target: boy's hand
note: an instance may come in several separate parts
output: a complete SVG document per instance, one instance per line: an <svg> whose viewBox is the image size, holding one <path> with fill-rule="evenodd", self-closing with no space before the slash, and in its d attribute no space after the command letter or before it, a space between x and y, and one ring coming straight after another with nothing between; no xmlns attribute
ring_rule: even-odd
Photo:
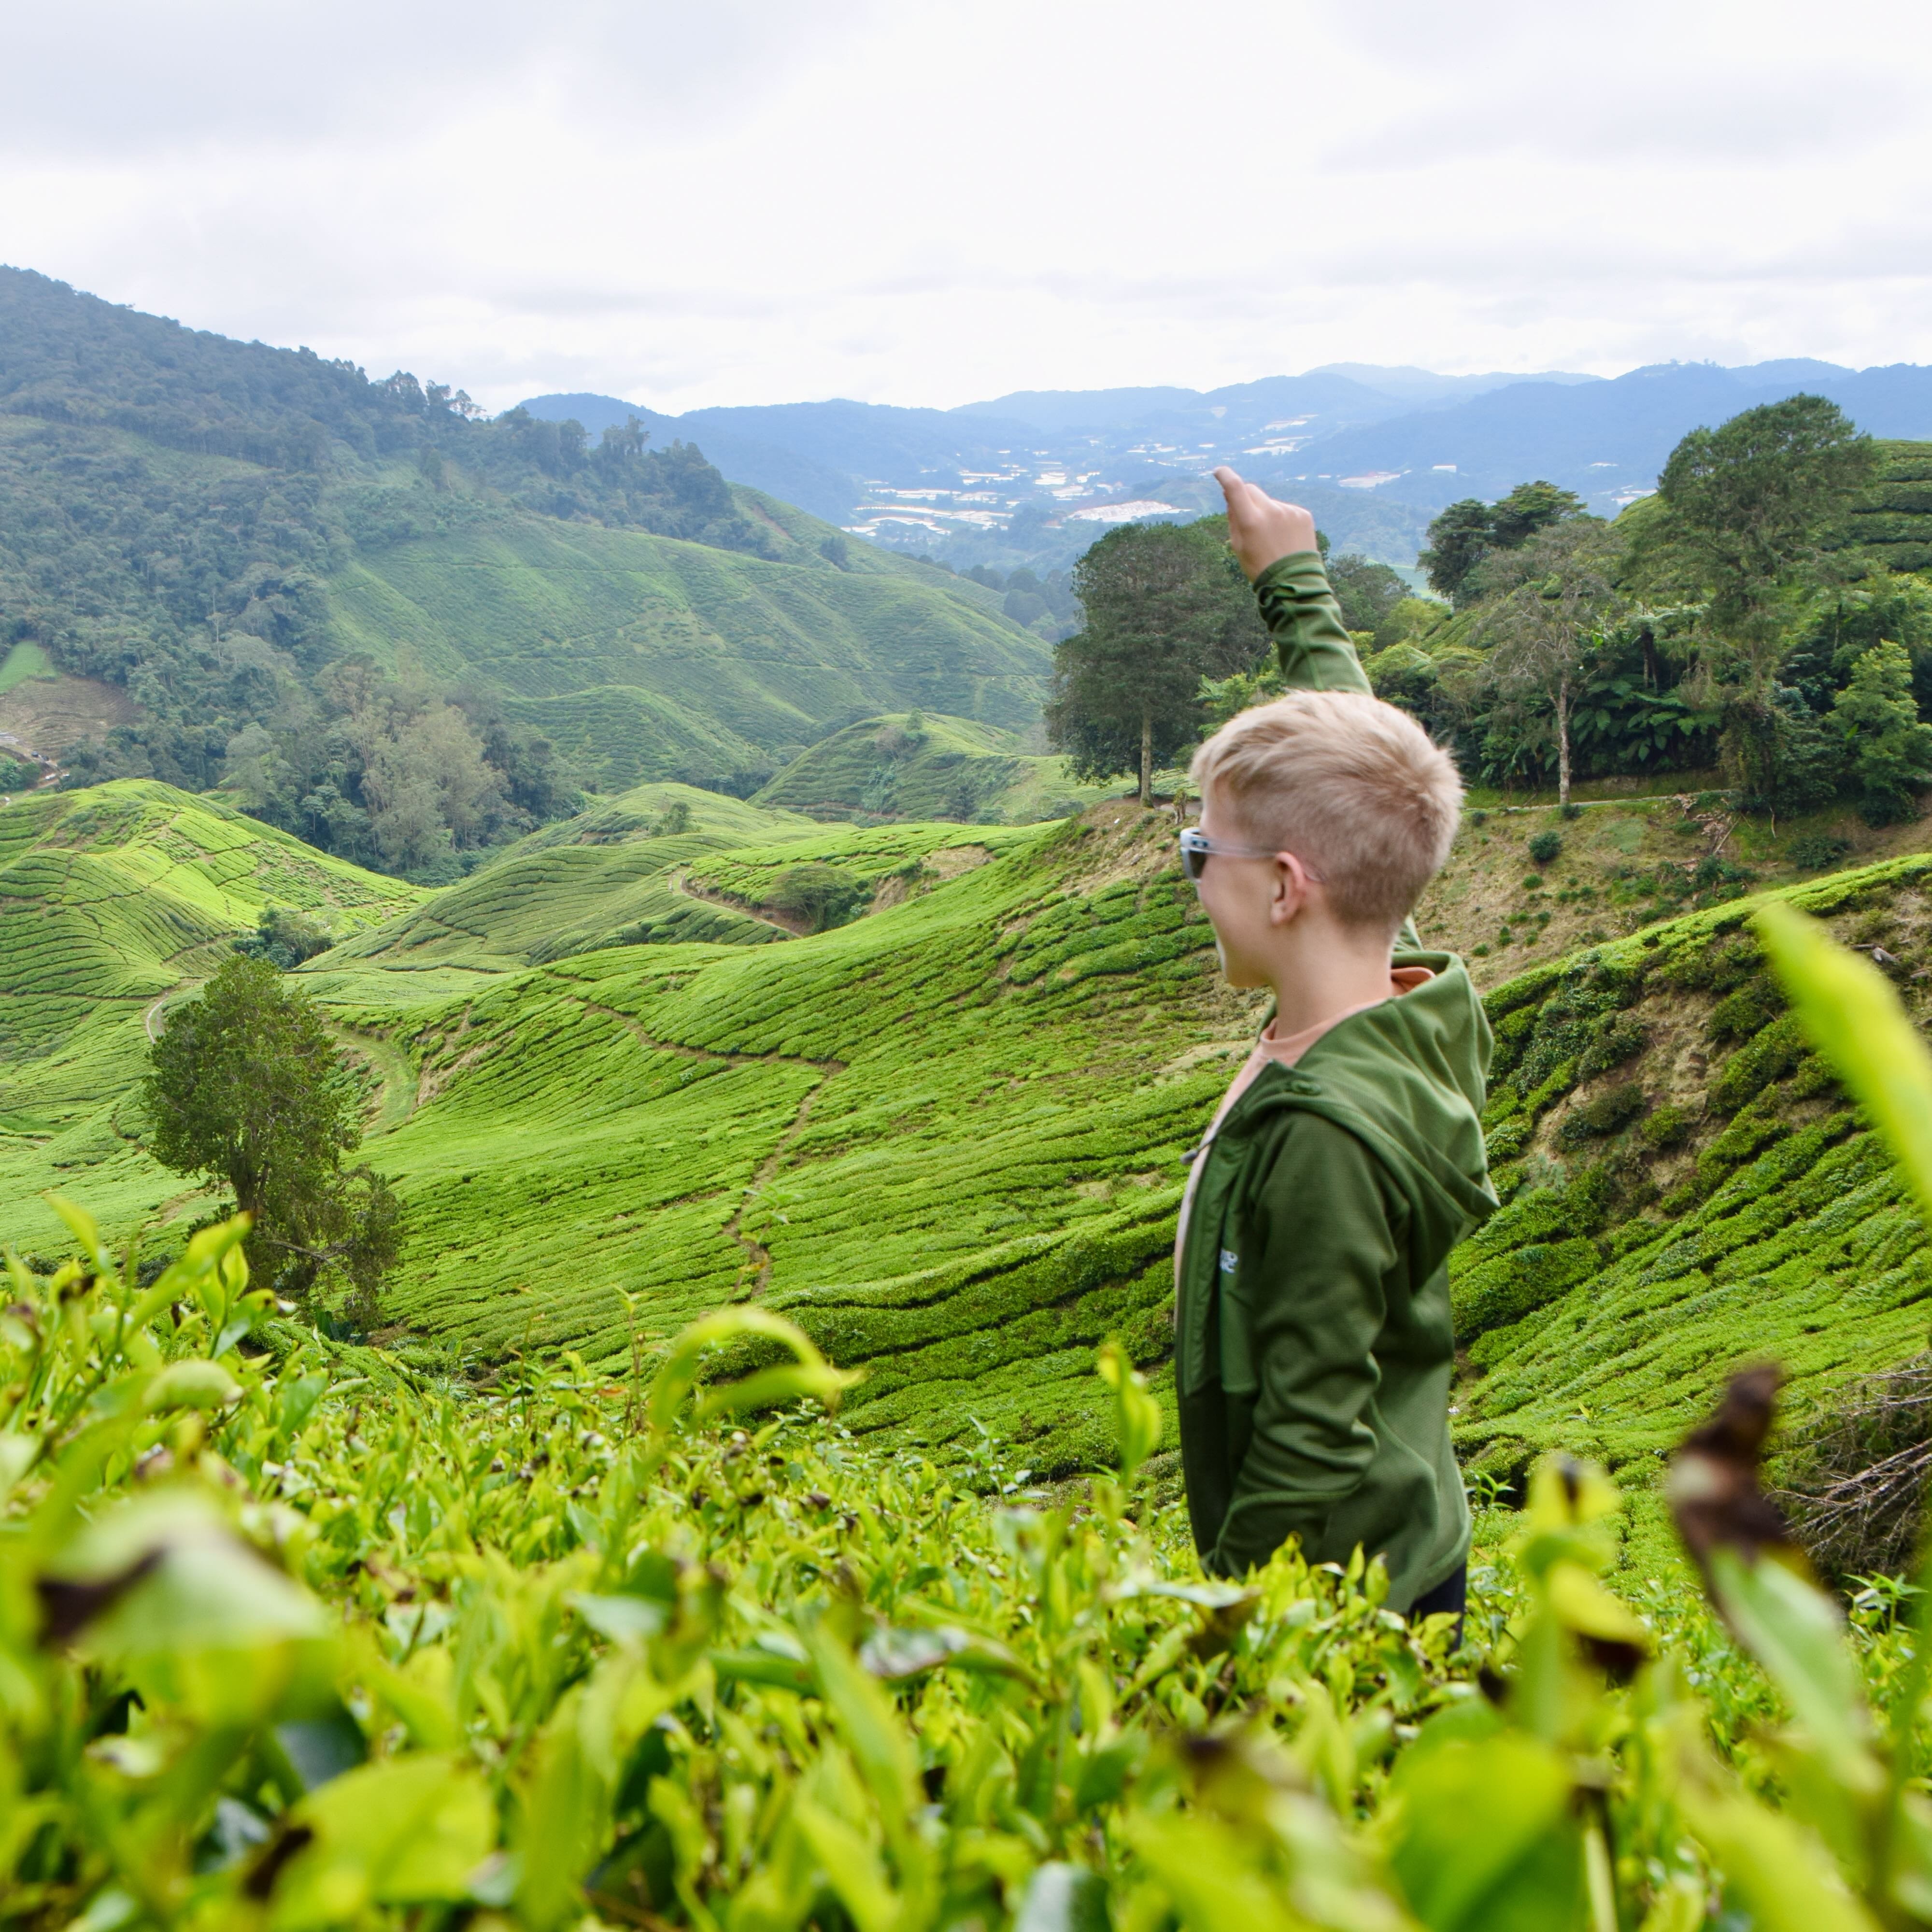
<svg viewBox="0 0 1932 1932"><path fill-rule="evenodd" d="M1229 466L1220 466L1213 473L1223 489L1227 504L1231 546L1250 582L1274 562L1286 556L1318 550L1313 515L1307 509L1276 500L1257 486L1246 482Z"/></svg>

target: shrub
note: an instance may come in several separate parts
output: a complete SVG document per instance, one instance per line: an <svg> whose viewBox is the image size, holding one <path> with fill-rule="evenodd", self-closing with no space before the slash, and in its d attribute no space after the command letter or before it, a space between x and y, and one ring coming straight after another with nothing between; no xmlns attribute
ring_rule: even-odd
<svg viewBox="0 0 1932 1932"><path fill-rule="evenodd" d="M1577 1060L1579 1078L1587 1080L1623 1064L1642 1050L1648 1037L1643 1025L1632 1015L1619 1012L1600 1021L1589 1044Z"/></svg>
<svg viewBox="0 0 1932 1932"><path fill-rule="evenodd" d="M1688 1139L1695 1124L1695 1117L1684 1106L1675 1103L1666 1103L1656 1109L1642 1121L1637 1130L1637 1140L1642 1147L1653 1151L1662 1151L1679 1147Z"/></svg>
<svg viewBox="0 0 1932 1932"><path fill-rule="evenodd" d="M865 884L850 872L824 862L813 862L786 868L772 880L769 903L779 913L802 922L809 932L823 932L847 922L870 896Z"/></svg>
<svg viewBox="0 0 1932 1932"><path fill-rule="evenodd" d="M1557 1144L1562 1149L1573 1150L1593 1138L1604 1138L1619 1132L1644 1112L1647 1103L1642 1086L1634 1082L1612 1088L1571 1110L1557 1128Z"/></svg>
<svg viewBox="0 0 1932 1932"><path fill-rule="evenodd" d="M1528 840L1527 849L1531 859L1540 866L1551 865L1559 857L1563 850L1563 840L1561 834L1552 829L1546 829L1538 832Z"/></svg>
<svg viewBox="0 0 1932 1932"><path fill-rule="evenodd" d="M270 906L262 915L256 932L235 940L233 950L244 956L264 958L284 972L328 950L334 942L331 934L316 922L302 913L286 908Z"/></svg>
<svg viewBox="0 0 1932 1932"><path fill-rule="evenodd" d="M1802 1542L1821 1572L1839 1582L1870 1574L1904 1574L1915 1557L1928 1474L1932 1472L1932 1355L1921 1354L1894 1371L1859 1378L1820 1406L1804 1426L1792 1431L1777 1499L1785 1508Z"/></svg>
<svg viewBox="0 0 1932 1932"><path fill-rule="evenodd" d="M1816 832L1804 834L1792 841L1788 853L1790 862L1798 869L1807 871L1826 871L1838 867L1850 853L1850 842L1843 838Z"/></svg>
<svg viewBox="0 0 1932 1932"><path fill-rule="evenodd" d="M1722 1112L1733 1112L1772 1083L1793 1070L1805 1056L1805 1043L1796 1016L1788 1013L1763 1029L1728 1060L1712 1083L1710 1090L1712 1105Z"/></svg>
<svg viewBox="0 0 1932 1932"><path fill-rule="evenodd" d="M1559 808L1559 816L1566 821L1574 821L1582 817L1582 807L1574 801L1564 803Z"/></svg>
<svg viewBox="0 0 1932 1932"><path fill-rule="evenodd" d="M1753 1036L1784 1010L1784 998L1767 974L1759 973L1720 1000L1713 1009L1708 1024L1712 1040L1744 1040Z"/></svg>

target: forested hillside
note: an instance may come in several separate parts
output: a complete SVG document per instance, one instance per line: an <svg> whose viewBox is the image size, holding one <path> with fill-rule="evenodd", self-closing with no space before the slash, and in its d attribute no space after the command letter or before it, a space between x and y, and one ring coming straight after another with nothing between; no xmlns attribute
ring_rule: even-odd
<svg viewBox="0 0 1932 1932"><path fill-rule="evenodd" d="M0 272L0 644L40 652L60 677L8 695L0 729L66 763L78 782L148 776L196 792L224 782L252 812L344 857L434 882L458 875L472 856L569 812L578 792L672 778L748 793L827 729L884 708L922 706L1012 727L1036 716L1047 654L980 586L870 550L787 506L730 486L689 442L656 450L628 425L599 439L518 412L488 422L459 391L193 332L13 269Z"/></svg>

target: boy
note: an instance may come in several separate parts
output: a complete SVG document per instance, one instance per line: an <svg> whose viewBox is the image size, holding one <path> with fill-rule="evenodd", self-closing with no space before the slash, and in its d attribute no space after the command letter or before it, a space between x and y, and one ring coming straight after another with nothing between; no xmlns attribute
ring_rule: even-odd
<svg viewBox="0 0 1932 1932"><path fill-rule="evenodd" d="M1410 717L1373 698L1322 569L1312 517L1220 469L1232 541L1275 640L1290 695L1240 714L1201 748L1191 772L1202 800L1199 828L1184 833L1184 862L1211 921L1228 983L1273 990L1276 1012L1223 1100L1193 1166L1177 1241L1176 1367L1184 1468L1192 1530L1205 1568L1238 1576L1294 1536L1309 1561L1346 1562L1357 1546L1388 1563L1390 1607L1416 1616L1462 1610L1470 1519L1447 1424L1453 1349L1445 1258L1454 1244L1494 1208L1480 1121L1491 1039L1480 1001L1458 959L1419 950L1408 914L1447 856L1461 805L1455 766Z"/></svg>

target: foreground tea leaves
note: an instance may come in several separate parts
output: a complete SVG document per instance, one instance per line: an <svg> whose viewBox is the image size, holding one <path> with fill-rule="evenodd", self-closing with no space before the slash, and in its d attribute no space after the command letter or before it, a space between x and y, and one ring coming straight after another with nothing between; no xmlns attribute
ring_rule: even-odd
<svg viewBox="0 0 1932 1932"><path fill-rule="evenodd" d="M646 1381L607 1382L573 1355L507 1364L489 1390L436 1383L284 1322L246 1280L237 1225L206 1231L151 1285L70 1213L81 1256L48 1275L11 1264L0 1358L0 1924L33 1932L323 1932L323 1928L693 1927L702 1932L1095 1931L1678 1931L1707 1922L1820 1929L1928 1923L1924 1806L1868 1719L1841 1632L1808 1583L1700 1528L1714 1592L1798 1720L1776 1745L1786 1808L1775 1810L1720 1762L1685 1677L1605 1583L1618 1492L1599 1472L1556 1459L1538 1468L1508 1567L1508 1613L1478 1689L1446 1618L1418 1630L1388 1610L1378 1566L1310 1568L1292 1548L1247 1580L1208 1580L1133 1478L1159 1441L1158 1408L1122 1349L1103 1354L1127 1479L1056 1504L924 1460L862 1451L830 1414L850 1379L769 1310L727 1308L680 1336Z"/></svg>

